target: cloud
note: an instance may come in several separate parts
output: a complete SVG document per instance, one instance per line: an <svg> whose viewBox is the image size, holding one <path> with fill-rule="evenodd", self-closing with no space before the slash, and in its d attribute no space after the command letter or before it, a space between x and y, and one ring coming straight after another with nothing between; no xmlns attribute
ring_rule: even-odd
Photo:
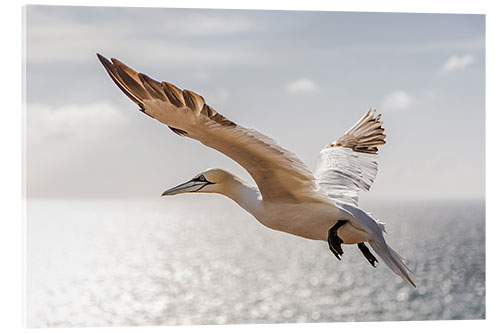
<svg viewBox="0 0 500 333"><path fill-rule="evenodd" d="M81 63L93 59L96 52L113 55L117 57L131 50L141 58L163 63L184 64L258 64L264 60L251 46L210 44L204 40L208 37L223 37L261 29L255 22L241 15L231 16L201 10L197 11L179 11L167 9L122 9L105 8L95 9L89 8L76 10L72 8L54 9L50 10L39 6L30 6L26 26L27 61L31 63ZM84 21L78 15L85 15ZM114 20L108 20L112 14ZM136 52L139 48L143 52ZM143 55L147 51L147 58Z"/></svg>
<svg viewBox="0 0 500 333"><path fill-rule="evenodd" d="M382 110L387 111L406 110L412 105L413 101L409 94L401 90L397 90L386 96L382 104Z"/></svg>
<svg viewBox="0 0 500 333"><path fill-rule="evenodd" d="M473 63L475 59L472 55L466 54L468 55L458 56L455 55L451 57L445 62L441 68L441 72L445 73L450 72L456 70L463 69Z"/></svg>
<svg viewBox="0 0 500 333"><path fill-rule="evenodd" d="M286 89L288 92L292 93L311 92L319 90L315 82L307 78L302 78L291 82L287 84Z"/></svg>
<svg viewBox="0 0 500 333"><path fill-rule="evenodd" d="M451 41L447 40L429 41L417 43L413 42L383 43L369 43L355 44L342 47L346 51L358 54L364 54L368 52L373 53L383 53L385 54L390 53L394 55L403 55L425 53L437 51L462 52L480 51L484 49L485 42L484 38L477 38L473 39L455 40Z"/></svg>
<svg viewBox="0 0 500 333"><path fill-rule="evenodd" d="M31 103L26 106L26 132L28 143L39 143L49 140L88 139L97 135L96 133L107 133L111 128L123 124L126 120L125 116L112 104L105 102L98 102L85 105L70 105L55 107L37 103Z"/></svg>
<svg viewBox="0 0 500 333"><path fill-rule="evenodd" d="M261 64L266 61L259 52L248 48L233 46L221 47L216 45L190 44L183 45L152 38L141 38L125 40L113 39L107 35L97 40L93 37L83 36L81 32L76 34L79 38L72 36L62 36L58 39L37 39L33 36L28 36L27 62L39 64L82 63L94 61L95 53L98 52L106 56L125 57L131 62L138 63L147 59L148 63L155 62L171 65L209 65L248 64ZM135 52L137 48L148 50L146 56L140 52Z"/></svg>

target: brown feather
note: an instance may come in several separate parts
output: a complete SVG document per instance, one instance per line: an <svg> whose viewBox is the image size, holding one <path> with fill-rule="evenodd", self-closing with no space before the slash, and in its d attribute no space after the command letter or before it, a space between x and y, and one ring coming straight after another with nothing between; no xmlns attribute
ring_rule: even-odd
<svg viewBox="0 0 500 333"><path fill-rule="evenodd" d="M357 152L372 154L376 154L378 150L377 146L384 145L386 136L382 127L383 122L380 119L382 114L375 115L376 110L370 110L349 130L337 140L329 145L331 147L338 147L338 146L350 148Z"/></svg>
<svg viewBox="0 0 500 333"><path fill-rule="evenodd" d="M170 83L162 81L162 85L164 90L169 98L170 102L178 107L186 106L185 105L185 103L182 92L179 88L174 85ZM173 95L173 100L169 97Z"/></svg>
<svg viewBox="0 0 500 333"><path fill-rule="evenodd" d="M185 89L184 91L183 89L183 95L186 100L186 96L189 96L190 102L192 106L189 107L194 111L201 111L204 105L205 105L205 101L203 97L189 90Z"/></svg>
<svg viewBox="0 0 500 333"><path fill-rule="evenodd" d="M170 83L166 82L159 82L142 73L137 72L120 61L114 58L110 61L97 53L99 59L112 79L122 92L139 106L141 111L147 114L147 111L144 106L144 100L154 99L158 99L165 102L167 101L177 107L187 107L196 112L224 126L236 126L236 124L220 114L212 108L206 104L203 97L189 90L182 90ZM169 126L172 131L179 135L187 135L187 131Z"/></svg>
<svg viewBox="0 0 500 333"><path fill-rule="evenodd" d="M143 86L132 78L127 72L120 67L115 65L116 71L124 85L130 90L132 94L141 100L141 101L150 97L149 95Z"/></svg>
<svg viewBox="0 0 500 333"><path fill-rule="evenodd" d="M188 133L186 131L176 128L169 126L168 126L174 133L179 135L182 136L186 136Z"/></svg>
<svg viewBox="0 0 500 333"><path fill-rule="evenodd" d="M210 118L216 114L216 112L210 107L206 104L204 104L202 110L199 112L204 115L205 115Z"/></svg>
<svg viewBox="0 0 500 333"><path fill-rule="evenodd" d="M110 58L111 62L113 63L115 67L118 67L125 72L134 80L139 84L140 84L140 79L137 72L119 60L115 58Z"/></svg>
<svg viewBox="0 0 500 333"><path fill-rule="evenodd" d="M159 100L166 101L167 99L165 93L162 88L161 83L151 78L144 74L140 73L139 72L139 77L143 85L146 89L151 97L161 99Z"/></svg>
<svg viewBox="0 0 500 333"><path fill-rule="evenodd" d="M142 107L142 102L138 97L133 95L127 88L124 83L123 83L116 70L116 67L107 59L103 57L99 54L97 54L98 57L101 62L111 78L124 94L137 104Z"/></svg>

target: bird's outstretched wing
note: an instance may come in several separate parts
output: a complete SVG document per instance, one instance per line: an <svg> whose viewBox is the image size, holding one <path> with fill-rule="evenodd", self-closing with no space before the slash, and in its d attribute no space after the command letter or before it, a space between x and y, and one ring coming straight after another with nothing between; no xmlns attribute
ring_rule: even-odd
<svg viewBox="0 0 500 333"><path fill-rule="evenodd" d="M381 114L376 115L376 111L370 109L358 122L341 137L321 150L319 157L318 164L314 174L317 180L318 185L327 193L330 198L343 201L357 206L358 198L358 194L360 190L368 191L373 183L377 173L377 158L378 146L385 144L385 140L384 128L382 128Z"/></svg>
<svg viewBox="0 0 500 333"><path fill-rule="evenodd" d="M141 111L155 119L165 124L178 135L189 137L199 141L205 145L215 149L233 159L248 171L258 186L263 199L272 202L292 203L308 201L329 201L327 196L317 191L317 187L314 177L302 161L298 159L295 155L281 147L272 139L252 129L248 129L236 124L220 114L206 104L204 98L189 90L182 90L170 83L156 81L144 74L135 71L116 59L109 60L98 54L99 59L117 86L133 101L139 106Z"/></svg>

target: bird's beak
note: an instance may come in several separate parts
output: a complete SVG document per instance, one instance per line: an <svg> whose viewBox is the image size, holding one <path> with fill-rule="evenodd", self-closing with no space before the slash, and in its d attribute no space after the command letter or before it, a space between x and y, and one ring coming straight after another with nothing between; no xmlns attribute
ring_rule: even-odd
<svg viewBox="0 0 500 333"><path fill-rule="evenodd" d="M203 182L194 180L190 180L190 181L184 183L167 190L162 193L162 196L166 196L179 194L184 193L196 192L200 190L204 187L210 183L207 182Z"/></svg>

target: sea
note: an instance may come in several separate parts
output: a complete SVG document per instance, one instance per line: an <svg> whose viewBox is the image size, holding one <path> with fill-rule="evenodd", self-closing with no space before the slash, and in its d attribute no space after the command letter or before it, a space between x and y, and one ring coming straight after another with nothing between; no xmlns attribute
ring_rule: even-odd
<svg viewBox="0 0 500 333"><path fill-rule="evenodd" d="M28 199L26 203L25 240L25 314L27 326L33 328L62 327L127 326L342 322L485 319L485 201L389 201L361 206L387 225L387 242L407 260L417 287L413 287L394 274L382 261L373 269L355 246L344 245L344 254L340 262L330 251L326 242L308 240L266 228L227 198L214 195L183 195L171 198L84 199Z"/></svg>

